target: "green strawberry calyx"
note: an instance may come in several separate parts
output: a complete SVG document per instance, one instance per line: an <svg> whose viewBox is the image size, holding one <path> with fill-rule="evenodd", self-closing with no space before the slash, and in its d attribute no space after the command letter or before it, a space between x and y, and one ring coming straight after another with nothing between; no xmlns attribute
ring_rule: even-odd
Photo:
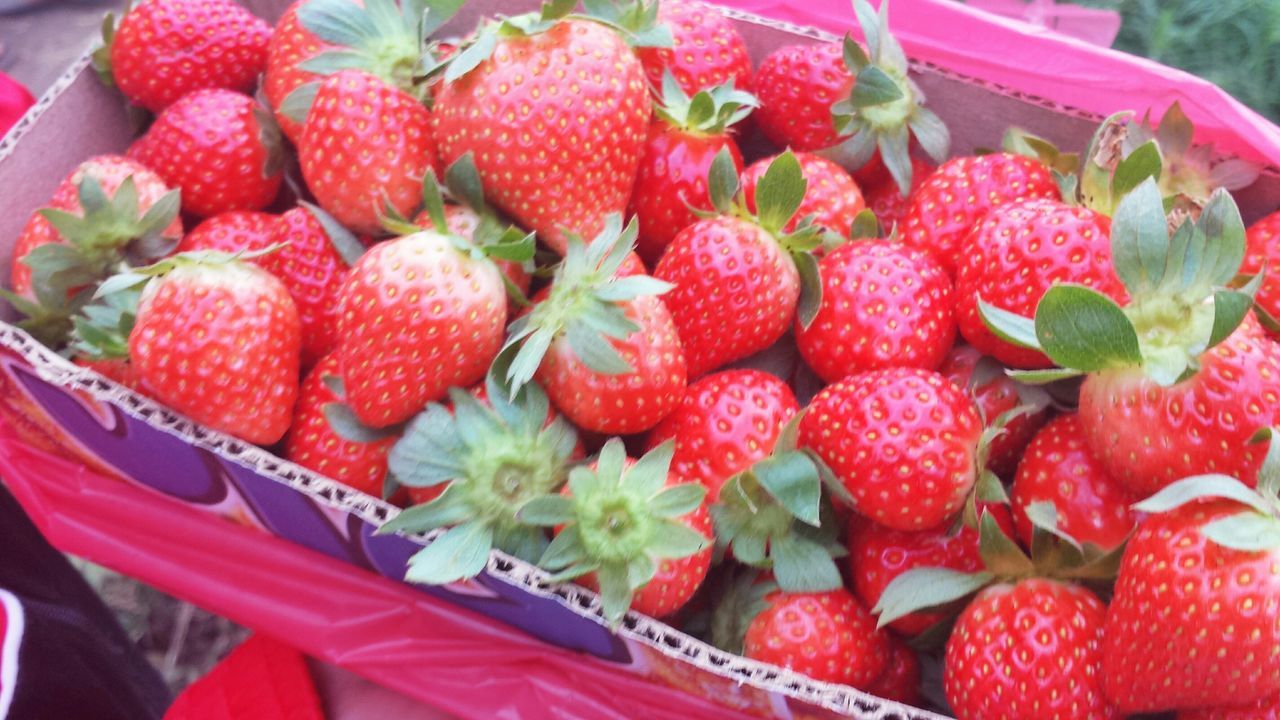
<svg viewBox="0 0 1280 720"><path fill-rule="evenodd" d="M708 581L712 597L719 598L711 618L710 628L711 642L714 646L737 655L743 655L745 635L754 619L770 606L769 597L782 588L759 569L729 565L718 576Z"/></svg>
<svg viewBox="0 0 1280 720"><path fill-rule="evenodd" d="M771 570L779 585L788 592L821 592L840 588L843 581L833 558L843 556L846 552L837 537L838 526L829 503L823 499L821 474L815 459L797 446L798 415L782 431L771 455L754 464L750 469L727 480L721 490L719 501L710 508L719 549L730 549L737 560L743 564Z"/></svg>
<svg viewBox="0 0 1280 720"><path fill-rule="evenodd" d="M854 0L854 8L866 42L866 50L849 36L845 36L843 45L844 63L855 79L849 98L837 102L832 109L837 134L848 137L838 145L822 153L849 169L856 170L870 161L877 150L904 197L910 192L913 170L910 155L910 144L913 136L925 153L939 165L949 157L950 135L945 123L932 111L924 107L924 94L909 75L909 65L903 49L888 27L888 2L882 2L878 13L866 0Z"/></svg>
<svg viewBox="0 0 1280 720"><path fill-rule="evenodd" d="M566 481L578 441L572 426L558 414L548 423L549 399L537 384L526 385L512 401L491 380L486 391L488 406L458 387L448 391L452 408L434 402L409 422L402 437L393 446L388 457L388 468L396 483L410 487L446 486L442 494L428 503L408 508L379 528L378 534L448 529L410 559L405 580L434 586L470 578L483 571L494 548L531 562L538 560L548 545L543 529L519 517L520 508L533 500L555 491Z"/></svg>
<svg viewBox="0 0 1280 720"><path fill-rule="evenodd" d="M660 295L673 289L670 284L646 275L617 276L617 272L631 253L636 241L638 226L634 218L623 229L620 215L610 214L599 235L587 246L575 235L569 234L567 254L555 272L547 297L509 325L507 340L494 366L505 364L503 378L513 394L532 379L553 341L564 336L576 357L592 371L609 375L621 375L634 372L634 368L621 356L612 340L622 341L641 328L626 315L628 301L644 296Z"/></svg>
<svg viewBox="0 0 1280 720"><path fill-rule="evenodd" d="M585 16L608 25L623 34L631 46L637 48L670 48L674 46L674 38L669 27L659 21L658 14L660 4L659 0L583 0Z"/></svg>
<svg viewBox="0 0 1280 720"><path fill-rule="evenodd" d="M791 151L786 151L774 158L755 187L753 199L756 210L753 214L748 208L746 193L741 186L738 172L728 148L722 148L713 159L708 175L708 191L714 211L704 211L689 205L690 209L699 217L732 216L756 224L772 236L782 249L788 253L797 268L802 286L796 314L806 329L813 321L821 305L822 287L815 250L824 245L825 235L811 214L801 218L790 232L783 230L803 204L808 184L799 161Z"/></svg>
<svg viewBox="0 0 1280 720"><path fill-rule="evenodd" d="M707 490L700 483L667 484L675 444L669 440L629 465L621 439L613 438L602 449L594 466L577 466L569 474L567 494L548 494L527 503L517 512L520 519L535 525L560 528L537 564L553 573L550 582L563 582L594 573L599 586L603 615L612 626L618 625L631 604L632 596L655 577L660 560L685 558L706 549L712 541L678 519L696 511L702 504Z"/></svg>
<svg viewBox="0 0 1280 720"><path fill-rule="evenodd" d="M456 14L463 4L462 0L394 0L365 0L363 6L347 0L310 0L298 8L297 15L303 28L325 42L339 47L326 50L300 63L301 70L327 76L346 69L363 69L416 97L423 98L426 92L423 81L424 63L429 63L433 55L423 52L427 39Z"/></svg>
<svg viewBox="0 0 1280 720"><path fill-rule="evenodd" d="M736 89L732 79L723 84L697 92L691 99L668 69L663 75L662 98L654 107L655 115L672 126L697 135L722 135L730 127L746 118L758 105L758 100L748 92Z"/></svg>
<svg viewBox="0 0 1280 720"><path fill-rule="evenodd" d="M360 241L357 236L344 226L330 214L318 206L304 200L299 200L298 205L313 217L321 227L331 246L342 260L348 267L354 266L367 250Z"/></svg>
<svg viewBox="0 0 1280 720"><path fill-rule="evenodd" d="M878 625L882 627L908 614L922 610L940 608L973 594L993 583L1011 582L1034 577L1042 577L1100 586L1110 584L1118 571L1125 543L1113 549L1103 550L1089 543L1082 544L1057 527L1056 512L1052 503L1032 503L1027 514L1034 527L1030 554L1024 551L1000 526L991 513L983 513L979 525L979 550L985 569L978 572L966 572L943 568L914 568L899 575L886 587L872 612L879 616Z"/></svg>
<svg viewBox="0 0 1280 720"><path fill-rule="evenodd" d="M1223 547L1246 552L1269 552L1280 549L1280 443L1275 441L1277 428L1261 428L1250 441L1255 443L1268 442L1268 449L1259 472L1257 488L1253 490L1234 477L1214 474L1189 477L1174 483L1134 506L1136 510L1148 513L1168 512L1191 502L1213 498L1231 500L1240 504L1240 512L1205 523L1200 531L1208 539Z"/></svg>
<svg viewBox="0 0 1280 720"><path fill-rule="evenodd" d="M1148 177L1120 201L1110 227L1114 268L1131 299L1123 308L1110 298L1086 286L1062 283L1049 289L1038 304L1034 319L1020 317L979 299L980 314L989 328L1005 341L1042 351L1062 369L1017 373L1027 382L1046 382L1078 374L1125 368L1140 368L1161 386L1170 386L1196 373L1200 355L1225 339L1246 319L1262 276L1244 277L1237 275L1245 253L1245 229L1237 207L1225 189L1216 191L1195 221L1187 217L1170 236L1160 192L1153 177Z"/></svg>
<svg viewBox="0 0 1280 720"><path fill-rule="evenodd" d="M74 326L69 347L79 356L92 360L108 360L129 358L128 338L136 321L138 304L141 296L141 288L133 287L109 294L84 305L72 319Z"/></svg>
<svg viewBox="0 0 1280 720"><path fill-rule="evenodd" d="M93 49L90 57L92 66L104 85L109 88L115 87L111 61L111 52L118 26L114 12L107 12L104 17L101 27L101 40ZM126 0L120 12L122 18L130 12L133 4L132 0Z"/></svg>

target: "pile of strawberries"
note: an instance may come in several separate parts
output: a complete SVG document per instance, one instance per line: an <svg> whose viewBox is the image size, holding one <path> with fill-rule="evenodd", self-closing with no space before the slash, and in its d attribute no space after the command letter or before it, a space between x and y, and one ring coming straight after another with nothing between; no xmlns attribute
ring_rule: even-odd
<svg viewBox="0 0 1280 720"><path fill-rule="evenodd" d="M708 6L680 0L552 0L534 13L451 26L461 0L298 0L273 28L230 0L149 0L108 25L96 64L106 80L155 119L124 155L90 158L72 172L17 239L9 298L30 332L74 359L195 419L405 508L383 531L444 531L409 562L407 580L438 585L477 575L497 548L600 591L602 616L616 626L630 608L674 623L745 656L912 704L946 705L960 718L1102 718L1175 710L1178 718L1263 718L1280 714L1280 452L1269 432L1280 420L1280 347L1274 339L1280 284L1260 272L1280 256L1280 213L1246 230L1229 192L1252 181L1240 162L1214 163L1176 105L1159 120L1109 117L1079 157L1015 128L998 152L950 158L948 129L927 106L882 10L854 2L864 41L776 48L754 70L736 26ZM943 692L921 687L919 653L942 657Z"/></svg>

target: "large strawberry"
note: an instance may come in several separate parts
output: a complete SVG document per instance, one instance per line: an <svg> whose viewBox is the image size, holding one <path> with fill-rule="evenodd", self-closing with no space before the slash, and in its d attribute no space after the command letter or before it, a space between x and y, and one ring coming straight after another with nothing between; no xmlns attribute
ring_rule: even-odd
<svg viewBox="0 0 1280 720"><path fill-rule="evenodd" d="M975 349L967 345L955 345L938 371L959 387L966 388L975 400L985 424L989 427L998 420L1003 420L1002 431L990 438L987 448L987 468L1000 477L1007 479L1013 476L1024 449L1047 419L1047 404L1045 394L1030 386L1019 383L1008 376L1005 368L993 359L985 357ZM1024 412L1010 412L1022 408Z"/></svg>
<svg viewBox="0 0 1280 720"><path fill-rule="evenodd" d="M671 315L658 296L670 287L646 275L619 275L619 268L631 254L637 231L634 220L623 230L619 216L610 216L603 231L587 246L571 234L566 257L546 290L538 296L532 310L512 324L504 355L511 359L505 376L515 389L536 375L557 407L584 430L609 434L629 434L649 430L680 404L687 383L684 355Z"/></svg>
<svg viewBox="0 0 1280 720"><path fill-rule="evenodd" d="M1066 414L1053 419L1040 431L1026 448L1011 490L1011 501L1020 539L1026 546L1031 543L1033 526L1027 516L1028 512L1052 512L1060 528L1081 542L1088 542L1108 550L1120 546L1138 522L1129 506L1138 500L1112 479L1088 451L1078 415Z"/></svg>
<svg viewBox="0 0 1280 720"><path fill-rule="evenodd" d="M1256 281L1236 288L1237 271L1244 252L1244 227L1233 201L1223 190L1216 193L1197 221L1183 221L1170 238L1156 181L1148 178L1119 202L1112 225L1113 264L1131 300L1123 309L1108 297L1085 285L1061 284L1048 290L1038 305L1034 322L984 305L986 321L1003 339L1042 351L1064 369L1039 372L1043 380L1087 373L1080 395L1080 420L1092 452L1112 477L1138 495L1147 495L1179 478L1209 472L1227 473L1253 485L1263 454L1245 442L1258 430L1280 419L1280 348L1246 328L1235 331L1247 314Z"/></svg>
<svg viewBox="0 0 1280 720"><path fill-rule="evenodd" d="M951 280L941 266L928 252L889 241L856 239L827 254L818 264L823 287L821 305L811 324L795 323L795 340L805 362L824 380L831 383L856 373L891 367L913 367L932 371L941 365L956 336Z"/></svg>
<svg viewBox="0 0 1280 720"><path fill-rule="evenodd" d="M1040 720L1044 718L1076 718L1092 720L1119 718L1120 714L1108 704L1102 692L1101 643L1105 607L1092 592L1080 586L1035 577L1012 584L997 584L984 589L961 614L947 644L944 677L947 700L959 720Z"/></svg>
<svg viewBox="0 0 1280 720"><path fill-rule="evenodd" d="M671 33L673 43L668 47L641 47L636 50L650 87L662 88L664 75L670 72L686 94L691 95L730 82L740 90L750 87L752 67L745 40L730 19L717 9L696 0L661 0L650 5L657 7L657 23Z"/></svg>
<svg viewBox="0 0 1280 720"><path fill-rule="evenodd" d="M799 162L806 181L805 198L783 229L788 232L793 231L804 217L813 215L813 224L842 237L848 237L855 218L866 207L861 191L848 172L832 161L811 153L795 152L795 157ZM756 212L754 200L757 185L764 176L776 156L760 159L743 171L740 181L745 196L747 209L751 212Z"/></svg>
<svg viewBox="0 0 1280 720"><path fill-rule="evenodd" d="M484 247L475 246L466 239L438 230L424 231L375 245L353 266L341 291L338 354L348 402L360 422L378 428L408 420L428 403L443 397L450 386L469 386L481 378L501 347L508 309L502 276L488 255L510 259L532 255L531 238ZM447 227L438 192L429 210L437 219L436 228Z"/></svg>
<svg viewBox="0 0 1280 720"><path fill-rule="evenodd" d="M636 175L651 111L642 67L621 33L592 20L566 17L574 5L562 2L545 5L541 14L523 15L485 24L447 66L434 102L435 128L442 161L448 164L471 151L492 202L521 225L537 232L542 239L562 254L567 248L566 231L591 238L601 231L608 215L625 211Z"/></svg>
<svg viewBox="0 0 1280 720"><path fill-rule="evenodd" d="M1124 712L1135 713L1209 706L1227 701L1242 705L1275 696L1280 690L1280 522L1279 477L1271 457L1257 491L1251 491L1232 478L1216 475L1188 478L1168 487L1136 507L1153 515L1144 520L1126 548L1104 630L1102 675L1107 696Z"/></svg>
<svg viewBox="0 0 1280 720"><path fill-rule="evenodd" d="M1088 286L1121 302L1126 293L1111 264L1110 219L1092 210L1048 199L1016 201L990 210L960 243L956 279L956 310L960 331L971 346L1011 367L1032 369L1053 367L1052 360L1040 353L1001 340L986 327L978 312L979 301L1019 315L1031 316L1044 293L1054 284L1068 282Z"/></svg>
<svg viewBox="0 0 1280 720"><path fill-rule="evenodd" d="M334 355L329 355L316 364L301 384L296 410L285 443L284 457L364 493L381 497L387 473L387 456L397 437L392 433L376 439L369 437L362 441L344 436L333 427L326 416L325 407L344 400L343 394L334 390L340 384L338 358Z"/></svg>
<svg viewBox="0 0 1280 720"><path fill-rule="evenodd" d="M862 515L884 525L905 530L924 530L937 527L961 509L977 479L977 455L982 426L975 404L964 392L936 372L898 368L856 374L826 388L814 398L800 424L800 442L815 451L849 493L842 500Z"/></svg>
<svg viewBox="0 0 1280 720"><path fill-rule="evenodd" d="M94 67L109 84L114 84L132 102L154 112L159 112L180 98L196 90L219 88L249 92L265 66L271 27L235 0L150 0L128 10L117 26L109 14L103 26L103 45L93 53Z"/></svg>
<svg viewBox="0 0 1280 720"><path fill-rule="evenodd" d="M810 251L818 245L817 231L806 223L789 235L782 230L804 198L806 183L798 161L792 153L780 154L755 189L756 215L746 212L744 197L732 199L737 192L737 177L728 151L722 151L713 162L709 183L712 200L720 215L700 220L677 234L655 269L654 276L673 284L676 288L664 298L677 325L692 378L772 346L786 331L800 306L803 319L811 319L821 297L816 262Z"/></svg>
<svg viewBox="0 0 1280 720"><path fill-rule="evenodd" d="M711 522L704 503L705 489L701 484L688 482L669 472L672 446L666 443L633 462L627 457L621 440L613 438L604 445L595 465L574 467L563 493L547 495L526 503L517 514L524 521L557 528L555 537L538 562L558 580L581 578L584 583L599 589L603 616L612 626L620 623L628 608L659 618L679 610L693 595L706 576L711 561Z"/></svg>
<svg viewBox="0 0 1280 720"><path fill-rule="evenodd" d="M411 421L391 451L388 464L397 481L413 490L437 491L434 499L406 510L384 525L378 532L419 532L448 527L435 541L411 558L405 579L426 584L442 584L472 577L483 571L494 548L534 563L549 548L544 530L519 515L526 503L558 491L569 476L570 465L577 454L577 439L571 424L551 410L547 396L537 384L525 385L513 400L491 381L487 391L475 394L453 387L449 392L449 405L433 403Z"/></svg>
<svg viewBox="0 0 1280 720"><path fill-rule="evenodd" d="M841 45L836 41L813 44L784 46L771 51L760 63L753 78L751 90L760 99L761 107L755 118L761 132L776 146L799 152L811 152L836 145L839 141L832 115L832 106L849 95L855 81L844 65Z"/></svg>
<svg viewBox="0 0 1280 720"><path fill-rule="evenodd" d="M765 598L766 607L755 616L746 629L743 654L748 658L788 668L815 680L867 688L875 682L889 665L891 650L888 634L876 628L874 617L845 589L837 589L821 593L786 593L778 590Z"/></svg>
<svg viewBox="0 0 1280 720"><path fill-rule="evenodd" d="M702 482L708 489L708 502L716 502L724 482L769 455L785 426L800 411L796 399L790 388L775 376L756 370L727 370L708 375L689 385L681 404L650 432L645 441L645 449L652 449L668 440L675 440L672 471L686 480Z"/></svg>
<svg viewBox="0 0 1280 720"><path fill-rule="evenodd" d="M904 242L930 251L953 276L961 262L962 243L972 227L994 207L1018 200L1038 198L1057 199L1060 195L1050 168L1037 159L1005 152L984 155L957 157L941 164L919 188L913 191L911 203L899 228Z"/></svg>
<svg viewBox="0 0 1280 720"><path fill-rule="evenodd" d="M276 196L283 178L283 152L279 130L270 112L247 95L224 89L194 91L168 106L157 118L144 135L131 146L128 154L153 170L168 183L182 189L182 211L205 218L231 210L258 210L270 205Z"/></svg>
<svg viewBox="0 0 1280 720"><path fill-rule="evenodd" d="M209 252L178 255L155 264L116 276L104 283L99 293L108 294L145 284L136 311L136 319L128 340L129 358L149 393L167 406L203 424L257 444L270 445L280 440L290 425L299 386L301 332L296 308L283 283L265 271L225 253Z"/></svg>
<svg viewBox="0 0 1280 720"><path fill-rule="evenodd" d="M677 233L697 220L696 210L712 211L707 180L712 163L719 151L727 149L737 170L741 170L743 162L737 143L730 131L731 126L746 117L756 102L752 96L729 85L720 85L688 97L670 74L664 78L662 101L655 106L656 118L649 130L629 207L640 223L637 252L652 267Z"/></svg>

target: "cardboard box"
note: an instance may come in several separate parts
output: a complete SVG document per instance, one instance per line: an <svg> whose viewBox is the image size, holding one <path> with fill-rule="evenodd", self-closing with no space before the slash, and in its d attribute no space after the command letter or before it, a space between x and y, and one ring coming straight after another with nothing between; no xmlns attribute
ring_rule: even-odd
<svg viewBox="0 0 1280 720"><path fill-rule="evenodd" d="M459 697L468 683L450 683L451 672L475 685L490 681L518 693L537 683L573 687L576 694L550 693L538 701L574 717L684 717L933 718L940 717L719 651L654 620L632 615L616 635L596 619L594 594L573 586L549 587L538 569L496 553L486 573L473 581L440 588L410 587L376 578L400 579L407 559L426 539L373 535L396 509L276 457L269 452L207 429L62 359L8 323L0 325L0 474L54 544L157 584L196 603L294 643L304 650L464 716L489 717L507 697ZM123 151L132 135L121 97L101 85L83 61L73 66L0 146L0 276L8 278L12 243L31 212L46 202L61 178L83 159L98 153ZM1067 147L1083 147L1099 118L1040 97L1013 92L927 64L916 63L920 85L953 132L953 153L997 145L1006 125L1019 125ZM747 38L756 62L779 45L835 38L828 33L726 9ZM1269 210L1280 181L1270 170L1238 198L1247 221ZM514 12L536 3L473 0L451 27L469 27L480 12ZM287 4L286 0L244 0L256 13L273 20ZM517 628L546 646L474 617L472 612ZM523 665L502 664L516 646L526 653ZM362 630L354 635L335 630L346 621ZM464 657L468 637L482 658ZM447 652L432 640L452 642Z"/></svg>

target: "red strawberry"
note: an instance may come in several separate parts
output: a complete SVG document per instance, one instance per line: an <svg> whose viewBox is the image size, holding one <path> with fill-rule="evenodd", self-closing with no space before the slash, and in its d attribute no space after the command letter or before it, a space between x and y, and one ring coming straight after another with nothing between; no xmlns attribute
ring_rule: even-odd
<svg viewBox="0 0 1280 720"><path fill-rule="evenodd" d="M890 637L890 658L887 666L880 676L866 688L867 692L878 697L917 707L923 703L920 690L921 678L920 661L910 646L894 637Z"/></svg>
<svg viewBox="0 0 1280 720"><path fill-rule="evenodd" d="M1280 212L1275 212L1259 220L1249 227L1246 236L1246 256L1241 268L1243 273L1254 274L1265 270L1264 279L1256 297L1257 306L1275 318L1280 318L1280 280L1277 276L1280 272Z"/></svg>
<svg viewBox="0 0 1280 720"><path fill-rule="evenodd" d="M432 401L442 398L449 387L470 385L481 379L502 344L507 304L501 275L493 263L460 250L450 237L430 230L374 245L352 268L340 294L339 346L337 350L348 402L357 418L366 425L383 427L407 420Z"/></svg>
<svg viewBox="0 0 1280 720"><path fill-rule="evenodd" d="M740 151L729 127L744 118L756 101L748 93L732 90L731 86L717 86L690 99L668 75L662 102L658 106L640 162L629 208L641 224L637 252L652 267L678 232L699 219L693 210L711 211L712 207L707 180L713 160L723 149L729 153L736 171L741 171L743 163Z"/></svg>
<svg viewBox="0 0 1280 720"><path fill-rule="evenodd" d="M151 0L130 9L115 27L109 15L104 31L104 46L94 52L94 66L103 77L113 82L130 101L158 113L183 96L198 90L217 88L249 92L265 66L271 27L234 0Z"/></svg>
<svg viewBox="0 0 1280 720"><path fill-rule="evenodd" d="M257 444L268 445L278 442L290 425L297 396L301 339L297 311L284 285L267 272L239 260L217 259L197 262L180 256L153 266L151 272L161 276L149 281L138 304L136 322L129 337L129 358L146 387L157 400L203 424ZM138 277L124 277L135 284Z"/></svg>
<svg viewBox="0 0 1280 720"><path fill-rule="evenodd" d="M814 214L814 224L841 236L848 237L854 218L866 207L861 191L848 172L833 162L817 155L802 152L794 153L800 165L807 184L803 201L783 229L786 233L793 231L801 219ZM740 180L748 211L756 213L755 194L757 185L776 156L772 156L757 161L744 170Z"/></svg>
<svg viewBox="0 0 1280 720"><path fill-rule="evenodd" d="M621 441L615 437L606 443L593 467L576 467L562 493L532 500L518 514L534 524L557 526L556 536L538 564L563 579L581 578L585 585L600 589L604 618L616 627L629 607L656 618L672 614L688 602L705 578L711 561L711 521L704 502L705 488L670 473L671 445L664 445L633 462L627 458Z"/></svg>
<svg viewBox="0 0 1280 720"><path fill-rule="evenodd" d="M311 0L295 0L279 18L270 39L262 88L268 103L272 109L284 135L296 144L301 141L303 124L281 111L281 107L287 97L304 84L318 80L321 76L297 67L301 63L324 51L334 49L339 46L325 42L304 27L298 16L299 8ZM349 0L358 4L361 0Z"/></svg>
<svg viewBox="0 0 1280 720"><path fill-rule="evenodd" d="M178 246L178 251L183 252L198 250L215 250L231 254L243 251L260 251L270 246L280 220L279 216L263 212L238 210L221 213L206 219L189 232Z"/></svg>
<svg viewBox="0 0 1280 720"><path fill-rule="evenodd" d="M320 205L345 226L357 232L374 233L381 229L380 216L387 204L403 217L413 212L421 198L423 178L428 171L440 172L436 164L436 148L431 129L431 113L416 98L371 74L360 70L344 70L326 78L321 84L306 120L299 148L299 159L304 179Z"/></svg>
<svg viewBox="0 0 1280 720"><path fill-rule="evenodd" d="M960 616L947 644L943 678L947 699L958 720L1041 720L1045 718L1085 718L1101 720L1121 717L1102 694L1101 643L1105 606L1084 587L1035 577L1012 584L996 584L981 591Z"/></svg>
<svg viewBox="0 0 1280 720"><path fill-rule="evenodd" d="M676 442L671 471L681 478L702 483L708 490L708 503L718 501L721 486L725 481L771 454L783 428L798 413L799 407L791 389L775 376L755 370L729 370L705 376L689 386L680 406L650 432L645 441L645 449L652 449L671 438Z"/></svg>
<svg viewBox="0 0 1280 720"><path fill-rule="evenodd" d="M182 221L177 215L177 196L167 197L171 190L158 176L136 161L120 156L103 155L94 157L80 164L60 183L49 204L50 209L73 215L86 221L74 229L85 231L78 243L89 255L90 264L100 265L97 275L105 278L111 263L121 260L127 244L149 233L156 233L170 246L182 237ZM37 212L32 215L15 242L11 267L11 289L16 293L33 299L31 267L23 261L35 248L52 243L67 244L68 238L51 224L45 213ZM87 178L92 180L108 199L116 199L120 189L129 179L136 194L136 205L116 208L109 206L88 219L79 194ZM145 223L147 213L163 201L163 205L154 212L164 214ZM166 224L156 228L150 225L163 219Z"/></svg>
<svg viewBox="0 0 1280 720"><path fill-rule="evenodd" d="M889 584L904 573L915 568L944 568L961 572L977 572L985 567L979 551L979 534L976 529L962 525L958 528L943 527L922 531L896 530L869 521L851 522L848 539L850 576L859 599L868 607L876 607ZM920 634L946 617L946 609L917 611L894 620L889 626L903 635L913 636ZM1014 526L1004 505L984 504L981 512L991 515L1002 529L1011 534Z"/></svg>
<svg viewBox="0 0 1280 720"><path fill-rule="evenodd" d="M800 152L810 152L837 145L842 138L837 134L831 108L836 102L848 97L854 84L854 78L843 62L841 44L836 41L809 45L784 46L769 53L758 65L751 88L762 104L755 118L761 131L769 141L778 147Z"/></svg>
<svg viewBox="0 0 1280 720"><path fill-rule="evenodd" d="M863 187L866 206L871 209L880 224L887 232L902 225L912 198L924 184L934 169L928 162L912 157L912 181L908 193L904 194L894 181L886 175L886 179L874 184L863 184L861 173L855 174L855 179Z"/></svg>
<svg viewBox="0 0 1280 720"><path fill-rule="evenodd" d="M1275 695L1247 705L1213 707L1178 711L1175 720L1280 720L1280 695Z"/></svg>
<svg viewBox="0 0 1280 720"><path fill-rule="evenodd" d="M270 113L248 96L230 90L212 89L197 91L183 97L167 107L142 137L131 146L129 155L151 168L168 183L182 189L182 210L204 218L231 210L258 210L272 204L283 178L279 132Z"/></svg>
<svg viewBox="0 0 1280 720"><path fill-rule="evenodd" d="M786 332L801 300L801 275L796 263L803 263L811 269L815 261L808 253L818 244L815 229L806 226L787 236L782 229L802 200L805 183L799 162L788 152L775 159L772 171L758 184L755 198L759 212L755 217L746 212L741 195L733 207L730 198L736 194L729 155L723 151L713 163L713 174L725 181L720 185L712 177L711 196L720 216L700 220L679 232L658 264L653 275L676 286L664 299L672 313L684 347L690 377L695 377L770 347ZM820 289L814 281L805 293L807 305L815 306ZM816 282L816 272L809 275Z"/></svg>
<svg viewBox="0 0 1280 720"><path fill-rule="evenodd" d="M735 88L746 89L751 85L751 62L746 43L732 21L717 9L693 0L663 0L658 7L658 22L670 30L674 41L671 47L653 48L637 48L636 54L642 64L649 85L654 88L662 88L664 74L670 71L685 93L692 95L732 81Z"/></svg>
<svg viewBox="0 0 1280 720"><path fill-rule="evenodd" d="M1047 407L1009 416L1004 415L1020 406L1026 407L1039 399L1023 397L1029 390L1006 375L1004 367L967 345L956 345L938 370L958 387L968 389L988 426L998 418L1005 416L1004 431L992 438L987 447L987 467L1003 479L1013 476L1024 449L1047 419Z"/></svg>
<svg viewBox="0 0 1280 720"><path fill-rule="evenodd" d="M489 23L478 31L475 43L494 42L487 59L463 50L445 72L434 103L435 127L442 162L449 164L471 151L491 201L522 226L535 230L544 241L562 254L566 248L565 231L592 238L603 228L606 216L625 211L637 171L650 114L642 67L620 34L605 26L585 19L538 19L526 16L535 29L528 33L517 30L513 21Z"/></svg>
<svg viewBox="0 0 1280 720"><path fill-rule="evenodd" d="M383 486L387 473L387 455L396 440L394 435L370 442L358 442L344 438L334 430L325 414L325 406L343 400L327 383L337 380L340 370L337 356L330 354L317 363L302 383L297 406L285 446L285 457L309 469L327 476L361 492L379 497L383 495Z"/></svg>
<svg viewBox="0 0 1280 720"><path fill-rule="evenodd" d="M800 424L801 444L810 448L829 466L851 496L848 500L860 514L886 526L906 530L922 530L937 527L960 510L977 478L976 455L982 425L972 399L938 373L915 369L890 369L852 375L826 388L814 398Z"/></svg>
<svg viewBox="0 0 1280 720"><path fill-rule="evenodd" d="M667 285L644 275L618 276L619 266L629 257L637 233L634 220L624 231L617 216L612 216L603 232L587 247L571 235L567 255L548 288L539 294L531 311L511 325L507 346L513 353L506 377L516 389L536 375L555 405L578 426L589 431L611 434L630 434L650 429L680 404L686 389L686 372L683 351L670 313L656 294L667 291Z"/></svg>
<svg viewBox="0 0 1280 720"><path fill-rule="evenodd" d="M823 286L821 305L810 326L797 321L795 327L796 343L804 360L824 381L833 382L855 373L890 367L911 367L934 370L942 363L956 335L951 281L936 260L922 250L886 241L862 240L849 242L827 254L818 264Z"/></svg>
<svg viewBox="0 0 1280 720"><path fill-rule="evenodd" d="M1129 506L1138 500L1107 475L1100 463L1087 450L1084 433L1078 416L1073 413L1060 416L1049 422L1027 446L1011 490L1011 499L1019 537L1026 546L1031 546L1033 525L1027 517L1028 507L1035 503L1046 503L1054 509L1058 528L1082 543L1092 543L1108 551L1122 543L1138 521Z"/></svg>
<svg viewBox="0 0 1280 720"><path fill-rule="evenodd" d="M1126 714L1209 706L1225 701L1246 704L1274 697L1280 690L1280 548L1277 544L1277 501L1274 477L1255 494L1228 477L1215 476L1186 479L1138 505L1139 510L1156 513L1144 520L1126 546L1104 630L1102 676L1106 695Z"/></svg>
<svg viewBox="0 0 1280 720"><path fill-rule="evenodd" d="M1067 282L1089 286L1119 301L1125 299L1126 292L1111 264L1110 219L1085 207L1068 205L1055 200L1037 199L1010 203L992 208L960 243L956 279L957 316L960 330L966 340L980 351L1011 367L1033 369L1054 367L1054 362L1042 353L1006 342L990 332L978 313L979 301L1022 316L1032 316L1045 292L1054 284Z"/></svg>
<svg viewBox="0 0 1280 720"><path fill-rule="evenodd" d="M904 243L930 250L953 277L961 263L963 241L975 223L983 219L992 208L1018 200L1038 198L1057 199L1059 191L1049 168L1039 161L1025 156L1002 152L981 156L957 157L942 164L914 193L900 229Z"/></svg>
<svg viewBox="0 0 1280 720"><path fill-rule="evenodd" d="M821 593L784 593L778 590L765 598L767 605L749 624L744 639L744 655L750 659L785 667L817 681L839 683L865 689L875 683L889 665L891 650L888 635L876 628L875 619L849 592L840 589Z"/></svg>

